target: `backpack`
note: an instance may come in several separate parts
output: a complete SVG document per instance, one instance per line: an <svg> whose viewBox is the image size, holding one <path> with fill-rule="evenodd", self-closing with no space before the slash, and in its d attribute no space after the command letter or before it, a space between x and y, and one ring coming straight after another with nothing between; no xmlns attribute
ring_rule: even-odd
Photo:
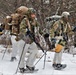
<svg viewBox="0 0 76 75"><path fill-rule="evenodd" d="M46 17L45 22L46 20L46 27L47 29L51 27L52 29L53 24L61 18L62 17L58 15L54 15L50 17Z"/></svg>

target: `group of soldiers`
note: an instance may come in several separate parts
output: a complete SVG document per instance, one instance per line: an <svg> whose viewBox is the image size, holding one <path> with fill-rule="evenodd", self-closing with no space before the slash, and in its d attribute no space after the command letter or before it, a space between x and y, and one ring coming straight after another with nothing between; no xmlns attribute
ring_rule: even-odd
<svg viewBox="0 0 76 75"><path fill-rule="evenodd" d="M49 29L50 33L46 33L42 32L41 28L40 30L40 25L38 21L37 22L36 12L34 8L29 8L25 6L20 6L22 7L17 8L15 12L14 13L10 15L5 17L4 22L5 26L2 34L8 35L7 34L11 35L12 48L12 52L10 61L12 62L17 59L16 56L19 51L20 58L21 57L19 65L19 69L21 73L23 73L29 70L30 71L35 71L35 68L34 63L36 59L36 56L38 52L38 46L40 43L40 35L44 37L45 41L47 44L49 48L47 49L52 50L56 53L55 54L53 62L53 65L52 65L55 69L59 70L65 68L66 66L66 64L61 64L62 54L68 39L69 38L65 35L69 35L68 36L74 33L73 32L73 31L69 23L69 19L70 13L68 12L64 12L61 14L61 18L53 24L52 28ZM25 66L25 55L28 51L30 54L26 62L26 69ZM50 40L51 40L52 39L56 39L56 42L54 46L52 44ZM50 36L50 39L49 38Z"/></svg>

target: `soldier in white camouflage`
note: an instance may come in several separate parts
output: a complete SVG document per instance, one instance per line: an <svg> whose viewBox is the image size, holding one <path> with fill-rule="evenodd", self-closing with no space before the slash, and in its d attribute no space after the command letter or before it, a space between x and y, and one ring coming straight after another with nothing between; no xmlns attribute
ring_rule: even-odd
<svg viewBox="0 0 76 75"><path fill-rule="evenodd" d="M33 8L29 8L26 15L25 14L25 18L21 21L20 28L20 32L19 37L21 40L20 44L20 48L18 48L22 51L19 53L22 53L23 47L25 43L26 43L24 51L22 56L21 61L19 65L20 72L25 72L29 70L30 71L34 71L35 69L34 62L36 58L37 52L38 54L38 49L36 43L35 44L34 40L35 38L37 42L39 42L39 36L38 38L39 30L39 24L36 17L35 10ZM25 56L26 52L29 52L30 54L26 62L26 68L25 70L25 65L24 67L25 63L24 64L25 60ZM30 33L34 35L32 36L36 37L33 39L29 36ZM30 49L31 50L28 49L29 47Z"/></svg>

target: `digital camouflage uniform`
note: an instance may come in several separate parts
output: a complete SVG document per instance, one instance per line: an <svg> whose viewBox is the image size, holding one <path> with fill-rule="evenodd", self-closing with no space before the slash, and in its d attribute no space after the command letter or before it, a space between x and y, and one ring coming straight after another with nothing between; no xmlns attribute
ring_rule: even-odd
<svg viewBox="0 0 76 75"><path fill-rule="evenodd" d="M61 20L57 20L59 21L55 22L53 26L50 30L50 35L53 39L55 36L56 35L57 35L61 36L66 33L69 35L71 30L70 24L69 23L65 23Z"/></svg>
<svg viewBox="0 0 76 75"><path fill-rule="evenodd" d="M24 18L21 23L20 26L20 34L24 34L22 35L25 36L27 34L28 28L30 31L31 29L31 33L35 34L36 35L40 34L39 33L39 22L38 24L37 20L30 21L32 20L29 21L27 18ZM28 27L27 24L31 25L30 28L30 29ZM23 37L24 40L25 37ZM32 41L33 40L29 41L32 42ZM20 37L22 38L22 36Z"/></svg>
<svg viewBox="0 0 76 75"><path fill-rule="evenodd" d="M64 48L64 47L66 44L67 39L65 38L66 36L65 37L66 33L68 36L71 30L70 24L68 22L66 23L61 19L57 21L53 24L53 26L50 31L50 34L51 38L56 38L57 42L56 40L55 49L55 53L53 63L53 67L55 63L56 64L61 64L62 55Z"/></svg>

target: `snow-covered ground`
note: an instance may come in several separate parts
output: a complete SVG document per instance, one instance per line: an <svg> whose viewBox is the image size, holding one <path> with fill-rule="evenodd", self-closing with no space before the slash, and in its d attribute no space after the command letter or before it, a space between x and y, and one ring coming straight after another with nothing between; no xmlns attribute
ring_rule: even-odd
<svg viewBox="0 0 76 75"><path fill-rule="evenodd" d="M67 64L67 67L65 69L58 71L60 70L54 70L52 66L53 56L54 58L54 52L47 52L45 65L45 69L43 69L44 61L44 57L40 60L36 66L37 69L38 67L39 71L38 72L32 73L28 73L22 74L18 72L16 73L18 74L15 74L17 67L19 59L17 55L17 60L13 62L10 62L11 53L6 52L5 56L4 57L2 61L3 52L0 52L0 75L76 75L76 56L75 54L74 58L72 54L63 53L62 62L62 63ZM3 49L1 45L0 47L0 51L5 50L4 47ZM34 63L36 63L39 58L37 58L36 62ZM43 53L41 52L40 52L41 54Z"/></svg>

